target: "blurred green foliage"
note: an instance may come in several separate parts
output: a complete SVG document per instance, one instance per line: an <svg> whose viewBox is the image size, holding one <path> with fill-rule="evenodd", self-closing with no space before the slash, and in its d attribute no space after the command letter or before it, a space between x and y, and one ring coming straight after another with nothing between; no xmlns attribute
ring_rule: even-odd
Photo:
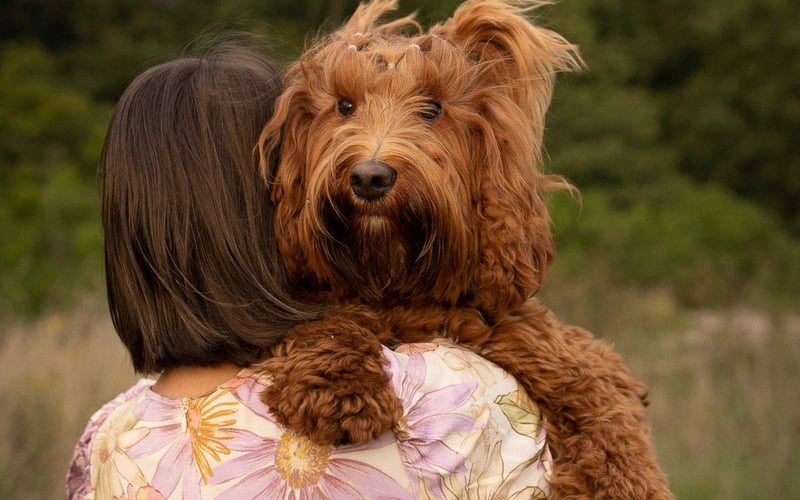
<svg viewBox="0 0 800 500"><path fill-rule="evenodd" d="M573 282L595 276L621 287L670 289L682 305L694 307L750 303L796 306L797 287L800 277L796 263L800 261L800 245L782 230L779 221L754 203L741 200L719 186L697 186L677 176L659 183L658 192L639 199L619 198L608 190L597 188L584 189L580 205L563 195L556 196L551 205L559 248L559 270Z"/></svg>
<svg viewBox="0 0 800 500"><path fill-rule="evenodd" d="M717 304L760 297L796 297L800 288L797 267L800 244L800 147L794 137L800 128L800 104L795 87L800 79L800 33L796 28L800 4L792 0L691 1L564 0L541 11L541 20L580 46L589 69L560 77L547 129L547 170L567 176L584 193L580 203L557 195L553 204L562 273L578 279L589 268L620 285L634 287L666 286L688 305ZM104 131L113 103L131 79L144 68L180 53L198 34L234 29L265 35L273 57L286 62L300 53L304 39L322 26L336 24L353 11L356 1L156 0L7 0L0 7L0 314L34 315L45 307L66 305L78 289L98 289L102 281L102 252L96 168ZM401 14L417 9L424 24L447 17L458 1L422 2L401 0Z"/></svg>
<svg viewBox="0 0 800 500"><path fill-rule="evenodd" d="M71 88L58 70L54 56L37 44L6 42L0 48L0 179L0 226L2 242L0 246L0 277L1 313L15 312L24 316L36 312L48 304L62 304L77 290L97 285L102 275L102 234L99 222L99 199L94 180L95 167L110 106L97 102L80 89Z"/></svg>

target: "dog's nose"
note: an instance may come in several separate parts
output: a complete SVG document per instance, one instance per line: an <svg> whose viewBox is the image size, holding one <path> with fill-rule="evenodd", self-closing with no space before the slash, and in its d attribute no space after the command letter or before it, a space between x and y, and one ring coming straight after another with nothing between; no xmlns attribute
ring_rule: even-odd
<svg viewBox="0 0 800 500"><path fill-rule="evenodd" d="M396 170L384 162L372 160L356 165L351 172L350 181L351 187L356 196L365 200L371 201L382 197L391 190L396 180Z"/></svg>

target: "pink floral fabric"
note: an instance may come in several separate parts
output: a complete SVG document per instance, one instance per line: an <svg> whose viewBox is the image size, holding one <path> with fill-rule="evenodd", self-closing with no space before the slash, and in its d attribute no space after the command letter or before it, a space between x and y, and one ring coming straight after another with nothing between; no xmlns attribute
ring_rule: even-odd
<svg viewBox="0 0 800 500"><path fill-rule="evenodd" d="M547 498L551 459L546 446L540 412L512 377L496 366L468 350L446 343L409 344L384 352L389 383L405 407L400 431L362 446L321 447L280 427L258 397L270 380L243 369L238 376L201 398L168 399L150 390L153 381L143 380L101 408L91 419L78 443L66 482L69 499L294 499L514 499Z"/></svg>

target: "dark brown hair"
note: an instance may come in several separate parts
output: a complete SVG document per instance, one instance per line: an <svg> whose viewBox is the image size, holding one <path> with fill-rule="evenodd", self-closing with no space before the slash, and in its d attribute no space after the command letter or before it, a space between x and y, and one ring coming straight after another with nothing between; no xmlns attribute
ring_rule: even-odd
<svg viewBox="0 0 800 500"><path fill-rule="evenodd" d="M243 366L258 360L266 348L280 340L292 323L314 318L316 314L287 296L285 278L274 238L273 209L265 186L259 175L254 147L281 88L281 77L275 66L255 50L239 44L224 43L196 57L184 57L152 67L137 77L123 93L111 120L100 161L103 175L103 218L108 299L113 323L138 372L153 373L180 365L206 365L227 361Z"/></svg>

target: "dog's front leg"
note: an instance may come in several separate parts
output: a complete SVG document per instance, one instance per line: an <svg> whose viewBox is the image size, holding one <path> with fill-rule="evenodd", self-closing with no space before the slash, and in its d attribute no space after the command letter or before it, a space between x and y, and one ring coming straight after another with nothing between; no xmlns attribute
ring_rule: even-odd
<svg viewBox="0 0 800 500"><path fill-rule="evenodd" d="M402 405L390 388L384 366L381 345L376 334L380 324L374 315L347 307L331 310L320 320L295 326L283 341L272 349L271 355L257 366L258 370L271 376L272 382L261 396L279 423L291 431L304 435L317 444L324 445L368 442L393 429L402 416Z"/></svg>

